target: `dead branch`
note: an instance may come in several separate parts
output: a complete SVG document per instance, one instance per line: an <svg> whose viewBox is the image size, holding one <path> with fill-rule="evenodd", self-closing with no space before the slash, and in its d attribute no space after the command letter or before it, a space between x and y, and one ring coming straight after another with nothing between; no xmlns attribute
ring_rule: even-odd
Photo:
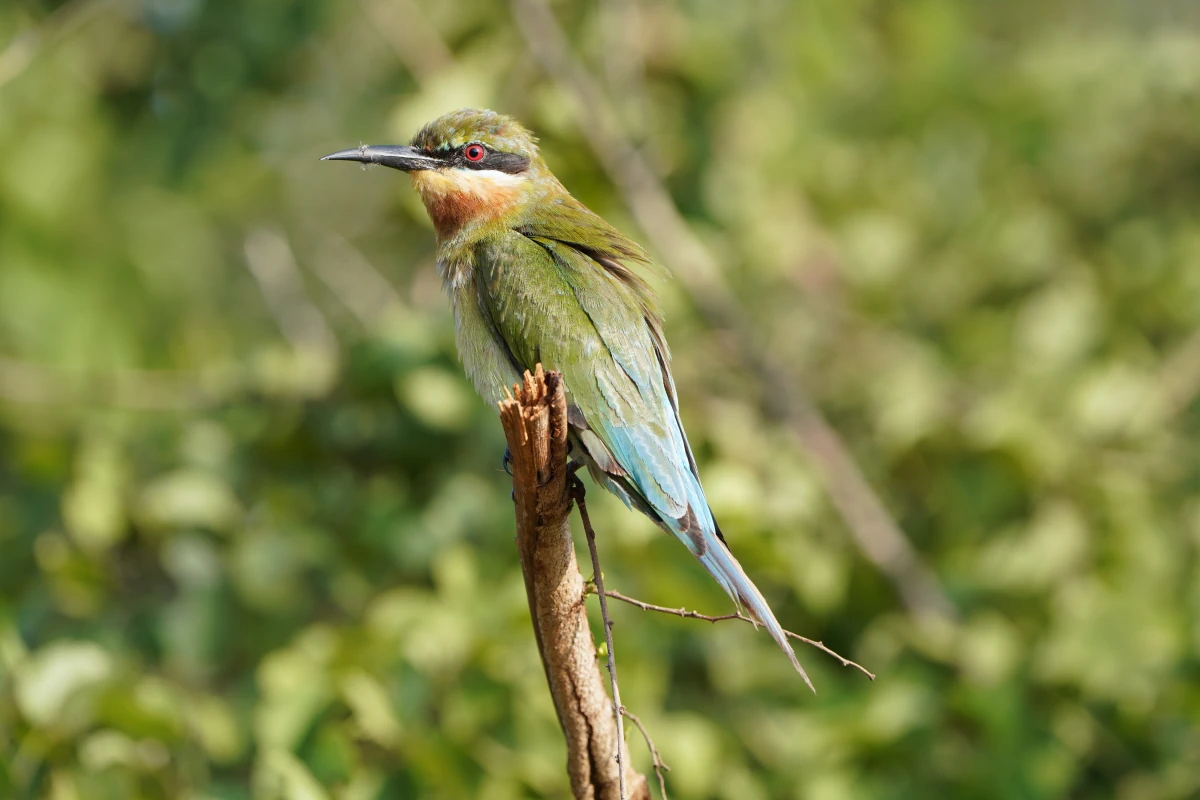
<svg viewBox="0 0 1200 800"><path fill-rule="evenodd" d="M627 596L616 590L605 590L597 585L597 591L610 598L622 601L646 611L653 611L686 618L708 621L712 623L732 619L737 619L757 626L754 620L744 614L736 613L713 616L682 608L676 609L652 604ZM845 667L854 667L874 681L877 676L859 664L844 657L819 641L813 640L785 629L786 636L810 645L828 654L838 660Z"/></svg>
<svg viewBox="0 0 1200 800"><path fill-rule="evenodd" d="M659 783L662 800L668 800L664 773L670 771L670 767L664 762L652 738L638 716L622 706L620 712L624 717L628 717L641 732L651 756L654 769Z"/></svg>
<svg viewBox="0 0 1200 800"><path fill-rule="evenodd" d="M569 523L571 500L568 490L566 405L560 373L545 373L539 364L535 374L525 373L524 385L515 385L513 395L498 405L511 457L518 547L537 644L556 711L567 745L567 769L574 797L578 800L620 800L622 781L631 800L650 800L648 781L625 762L623 777L617 763L618 744L617 727L604 688L586 612L584 580L578 570Z"/></svg>

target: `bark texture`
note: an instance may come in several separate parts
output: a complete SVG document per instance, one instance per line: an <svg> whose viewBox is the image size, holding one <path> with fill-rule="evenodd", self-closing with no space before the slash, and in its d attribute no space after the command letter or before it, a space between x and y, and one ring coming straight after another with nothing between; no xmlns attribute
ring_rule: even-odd
<svg viewBox="0 0 1200 800"><path fill-rule="evenodd" d="M511 457L518 546L536 640L557 714L567 744L567 768L573 794L577 800L619 800L618 738L612 703L605 691L586 611L584 581L577 565L569 521L571 479L567 469L567 430L566 403L560 373L544 371L539 363L534 374L525 373L523 385L514 386L514 396L498 404ZM627 749L623 749L625 768L625 792L628 800L650 800L647 780L629 766Z"/></svg>

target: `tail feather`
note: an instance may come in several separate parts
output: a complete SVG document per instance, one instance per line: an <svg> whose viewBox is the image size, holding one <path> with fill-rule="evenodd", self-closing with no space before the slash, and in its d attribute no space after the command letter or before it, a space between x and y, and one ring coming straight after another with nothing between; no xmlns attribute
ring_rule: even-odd
<svg viewBox="0 0 1200 800"><path fill-rule="evenodd" d="M709 531L694 515L690 514L679 522L687 521L692 523L687 530L671 530L675 535L684 541L706 569L718 582L734 601L747 610L753 619L762 624L789 658L794 667L815 694L815 688L798 660L783 628L778 622L766 601L716 531L715 522Z"/></svg>
<svg viewBox="0 0 1200 800"><path fill-rule="evenodd" d="M753 621L762 624L784 652L810 689L816 690L789 643L785 632L778 622L766 601L728 548L708 506L698 479L693 472L685 472L680 475L686 495L685 513L680 518L670 518L646 499L645 480L628 473L624 467L611 468L617 463L598 436L581 436L577 430L572 438L587 456L586 462L593 479L623 500L627 506L635 508L648 516L686 545L740 608L747 610Z"/></svg>

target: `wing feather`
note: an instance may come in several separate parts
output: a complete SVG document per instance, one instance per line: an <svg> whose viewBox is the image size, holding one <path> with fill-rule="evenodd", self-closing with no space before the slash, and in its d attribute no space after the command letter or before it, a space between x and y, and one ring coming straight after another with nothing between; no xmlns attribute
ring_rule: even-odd
<svg viewBox="0 0 1200 800"><path fill-rule="evenodd" d="M657 311L649 291L599 262L585 246L512 230L486 238L478 246L477 262L481 307L515 359L527 370L539 363L563 373L569 403L586 424L572 435L592 454L590 467L617 496L647 514L687 546L734 600L744 604L765 625L801 675L805 675L771 609L726 546L709 509L681 423ZM605 468L612 461L620 467L620 473Z"/></svg>

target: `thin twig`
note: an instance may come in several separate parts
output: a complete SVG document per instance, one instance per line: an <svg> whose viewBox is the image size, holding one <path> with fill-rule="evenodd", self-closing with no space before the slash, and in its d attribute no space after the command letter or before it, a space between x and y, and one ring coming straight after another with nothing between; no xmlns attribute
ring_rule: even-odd
<svg viewBox="0 0 1200 800"><path fill-rule="evenodd" d="M616 599L646 611L653 611L685 618L704 620L713 623L726 620L737 619L757 626L754 620L744 614L738 613L713 616L682 608L670 608L649 603L627 596L616 590L605 590L597 583L597 592L601 597L601 605L604 606L604 597ZM813 640L785 629L785 635L821 650L841 662L842 666L856 668L874 681L877 676L861 665L846 658L817 640Z"/></svg>
<svg viewBox="0 0 1200 800"><path fill-rule="evenodd" d="M861 472L840 436L801 389L790 365L764 354L753 325L729 286L715 256L688 225L660 177L625 134L604 91L572 51L570 41L544 0L510 0L514 18L532 56L552 80L577 101L578 127L654 248L671 264L679 280L710 326L733 332L739 354L764 387L764 411L792 429L797 440L820 471L825 488L861 552L891 581L907 606L919 614L952 619L957 614L929 569L920 561L915 550Z"/></svg>
<svg viewBox="0 0 1200 800"><path fill-rule="evenodd" d="M664 773L670 771L670 767L664 762L651 737L646 728L637 716L628 710L624 705L620 707L621 714L630 719L640 731L646 743L652 758L653 765L660 787L661 794L663 800L668 800Z"/></svg>
<svg viewBox="0 0 1200 800"><path fill-rule="evenodd" d="M606 663L610 678L610 684L615 718L617 725L617 758L619 781L619 791L621 800L626 798L624 778L624 732L622 710L623 706L620 700L615 660L615 654L611 630L613 624L608 614L608 609L594 533L586 505L586 491L581 479L572 474L572 494L577 504L585 532L593 568L593 579L599 594L602 619L607 650Z"/></svg>

